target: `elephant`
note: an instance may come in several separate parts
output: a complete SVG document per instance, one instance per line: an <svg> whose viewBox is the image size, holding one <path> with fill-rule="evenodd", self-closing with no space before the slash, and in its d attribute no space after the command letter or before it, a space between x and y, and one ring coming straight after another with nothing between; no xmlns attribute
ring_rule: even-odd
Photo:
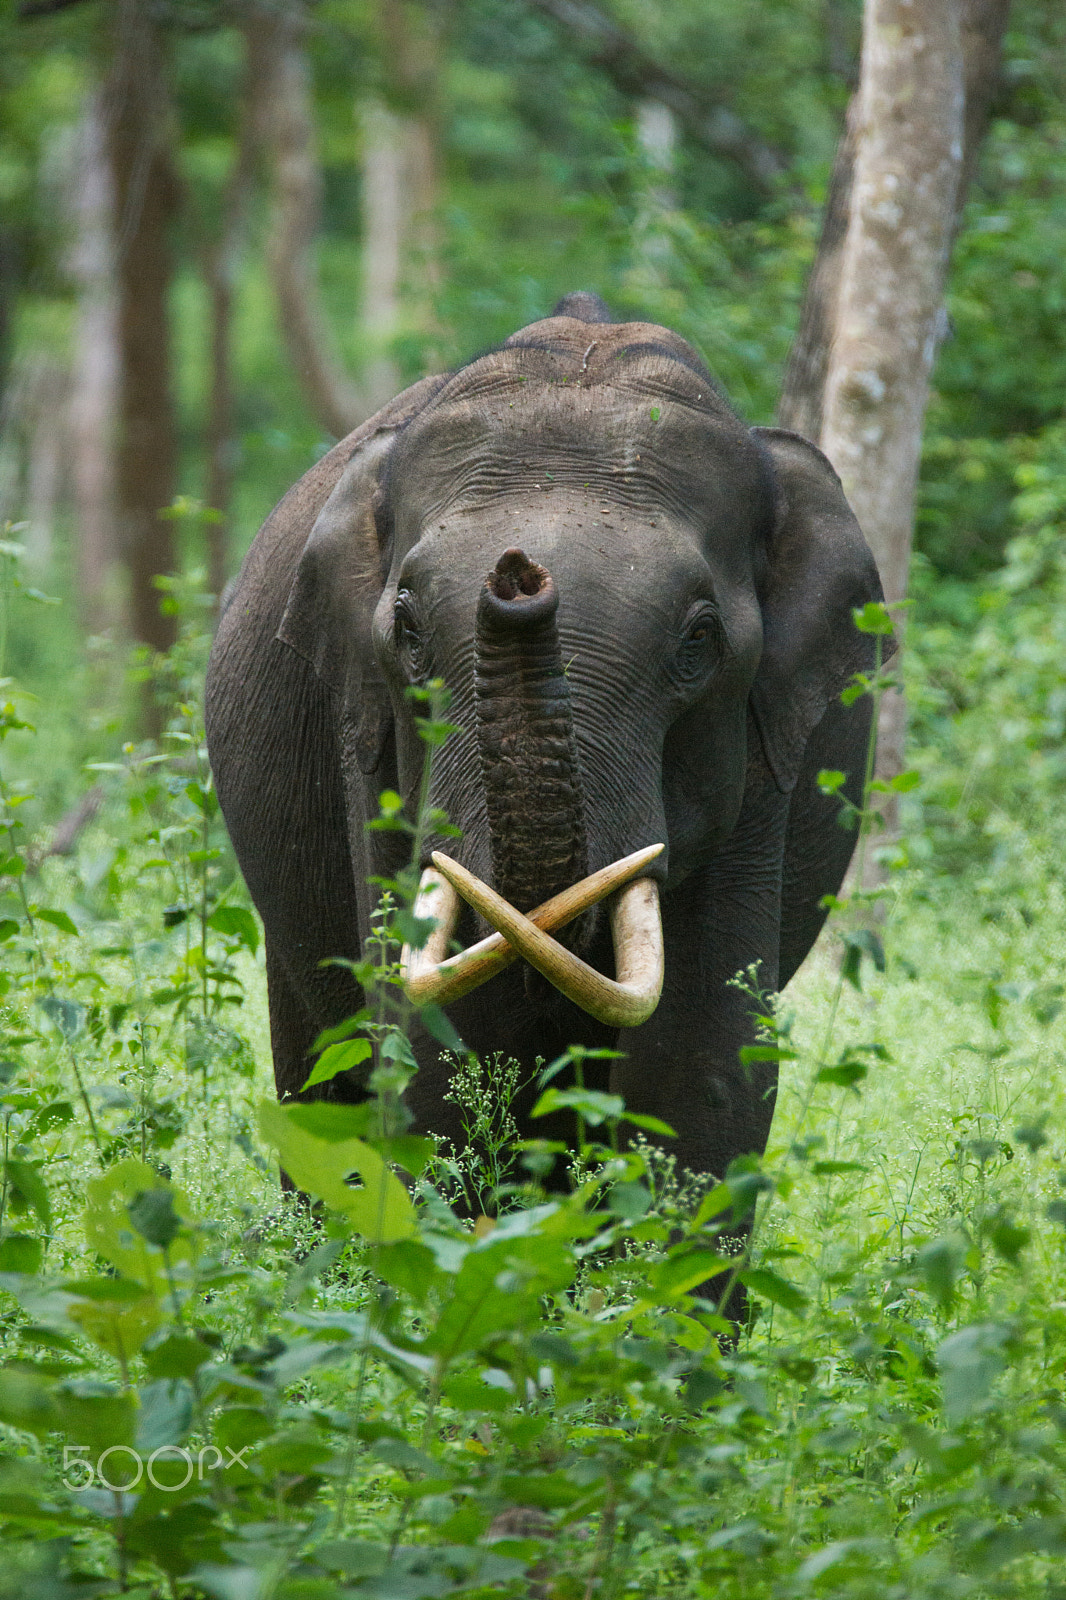
<svg viewBox="0 0 1066 1600"><path fill-rule="evenodd" d="M312 1041L363 1003L350 968L329 958L357 958L367 939L376 896L368 881L397 871L404 836L366 829L387 789L416 805L424 763L408 686L443 679L459 731L436 754L429 798L462 831L458 840L426 840L426 901L445 908L429 965L503 927L504 904L525 956L534 909L640 851L638 876L540 939L547 956L514 960L445 1002L446 1016L481 1060L516 1058L527 1081L514 1108L523 1135L571 1136L574 1129L530 1120L537 1065L576 1045L620 1053L585 1060L585 1084L621 1093L628 1109L668 1124L679 1168L721 1179L735 1157L766 1149L778 1068L738 1054L758 1038L751 996L730 980L755 966L762 990L782 989L812 946L846 871L856 836L840 825L840 797L818 788L820 769L845 771L844 796L860 805L871 721L870 696L840 697L855 675L873 670L873 640L854 626L853 610L882 597L876 566L832 466L813 444L792 432L743 424L690 344L661 325L615 321L599 297L580 292L456 371L416 382L322 457L276 506L252 544L219 623L205 690L209 752L222 813L264 930L272 1046L278 1096L298 1097L310 1071ZM414 1128L463 1142L460 1113L447 1096L454 1060L415 1017L411 1043L420 1067L405 1092ZM364 1098L366 1083L351 1072L314 1091L344 1102ZM452 879L432 878L434 847L450 852ZM453 883L482 886L471 905Z"/></svg>

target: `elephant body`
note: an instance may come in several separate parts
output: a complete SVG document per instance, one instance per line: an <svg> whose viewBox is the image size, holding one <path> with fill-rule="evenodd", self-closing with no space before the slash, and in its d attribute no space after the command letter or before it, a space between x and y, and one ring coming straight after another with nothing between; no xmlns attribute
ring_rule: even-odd
<svg viewBox="0 0 1066 1600"><path fill-rule="evenodd" d="M881 595L875 566L831 467L812 444L779 430L748 429L734 414L689 345L663 327L611 322L603 303L582 294L454 374L421 380L322 458L277 506L252 545L221 621L207 678L208 740L220 803L264 930L277 1092L295 1096L308 1076L313 1038L362 1003L348 969L322 963L362 951L374 902L367 878L397 870L406 838L365 828L386 788L415 804L423 759L406 685L443 677L461 730L437 754L431 796L463 833L443 847L524 912L585 874L660 840L667 848L645 871L659 884L665 961L663 996L646 1022L620 1030L590 1016L520 961L447 1009L462 1039L481 1056L516 1057L528 1070L574 1044L623 1050L622 1060L588 1063L587 1081L622 1092L629 1107L670 1123L680 1166L721 1177L733 1156L764 1149L772 1117L776 1068L741 1069L737 1052L753 1040L752 1001L729 981L755 963L764 990L782 988L810 948L824 920L821 898L839 889L855 840L814 780L823 767L847 772L846 794L858 802L870 727L869 697L844 707L840 691L872 662L871 641L853 627L852 610ZM440 1046L416 1027L417 1074L406 1095L417 1126L463 1141ZM597 907L559 937L599 972L613 971L608 917ZM456 930L465 945L488 930L468 909ZM354 1076L326 1086L338 1098L362 1097ZM522 1132L563 1134L535 1123Z"/></svg>

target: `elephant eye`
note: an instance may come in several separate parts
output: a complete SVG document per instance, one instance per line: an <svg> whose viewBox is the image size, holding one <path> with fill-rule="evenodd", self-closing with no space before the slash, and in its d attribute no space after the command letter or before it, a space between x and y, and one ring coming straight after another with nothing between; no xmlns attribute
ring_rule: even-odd
<svg viewBox="0 0 1066 1600"><path fill-rule="evenodd" d="M401 667L406 677L413 682L423 681L429 674L429 657L428 650L420 631L413 597L408 590L400 590L395 603L393 637Z"/></svg>
<svg viewBox="0 0 1066 1600"><path fill-rule="evenodd" d="M685 684L692 684L708 674L718 660L721 642L721 627L717 613L709 607L704 607L689 621L674 660L674 671L678 679Z"/></svg>

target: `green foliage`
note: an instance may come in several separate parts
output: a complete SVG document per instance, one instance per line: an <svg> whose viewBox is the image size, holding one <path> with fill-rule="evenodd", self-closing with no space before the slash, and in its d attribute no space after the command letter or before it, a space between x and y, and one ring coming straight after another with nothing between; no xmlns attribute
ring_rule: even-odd
<svg viewBox="0 0 1066 1600"><path fill-rule="evenodd" d="M270 1099L261 935L228 851L205 758L198 700L206 639L193 579L168 584L183 636L167 662L141 657L135 673L162 698L161 745L125 743L121 648L99 639L84 653L68 607L54 608L24 571L19 528L6 528L0 559L0 1594L209 1597L426 1596L891 1596L935 1600L1059 1594L1063 1545L1066 1192L1062 896L1066 447L1063 429L1062 20L1055 6L1015 4L1004 84L956 255L923 469L919 560L903 665L912 709L912 767L887 786L900 797L905 837L877 906L861 893L833 903L833 930L782 1004L740 976L761 1032L742 1064L778 1063L782 1078L771 1148L712 1187L675 1169L669 1131L585 1085L580 1051L542 1067L539 1108L575 1119L568 1193L542 1189L562 1150L550 1140L513 1141L517 1068L469 1059L439 1013L424 1019L453 1051L467 1147L449 1150L410 1135L403 1118L409 1011L394 985L398 941L422 939L410 872L390 884L364 964L367 1007L319 1043L309 1085L357 1072L372 1092L365 1106L277 1105ZM444 187L433 335L407 327L393 348L405 377L499 341L573 287L597 288L622 314L664 321L695 341L749 420L771 421L832 150L857 37L858 6L617 3L618 20L783 152L797 196L753 197L729 167L683 141L668 201L650 209L631 102L534 7L467 0L449 10L441 81ZM0 21L0 192L21 271L12 335L15 353L69 354L74 305L64 261L63 155L91 75L96 7L76 7L33 25ZM198 256L220 221L241 65L236 33L192 0L166 7L184 196L175 305L186 497L175 506L184 553L197 560L207 309ZM353 101L384 79L375 18L355 0L320 0L309 36L325 183L318 267L335 337L358 372L360 202ZM236 289L237 541L326 445L281 354L255 205ZM48 855L52 826L94 784L102 801L67 855ZM441 823L385 794L377 826L409 833ZM865 838L874 813L843 801L844 773L818 780ZM443 704L421 706L429 745L448 736ZM750 1315L733 1338L723 1316L741 1283ZM278 1199L278 1160L311 1200ZM885 613L874 607L859 624L879 638ZM68 588L62 526L55 588ZM847 694L884 690L879 671Z"/></svg>
<svg viewBox="0 0 1066 1600"><path fill-rule="evenodd" d="M1063 1260L1066 1100L1039 1069L1062 1028L1049 923L980 919L992 891L938 897L936 877L896 874L877 933L863 895L835 905L839 961L810 964L789 1009L741 974L759 1032L745 1062L777 1061L783 1078L773 1145L710 1187L675 1171L667 1129L584 1084L586 1053L574 1050L541 1068L537 1111L572 1114L577 1137L567 1194L540 1187L558 1152L547 1140L515 1147L510 1106L524 1087L508 1063L477 1064L458 1051L452 1092L464 1113L468 1148L446 1151L407 1132L400 1093L411 1067L396 979L397 939L427 933L411 915L414 875L391 882L361 977L367 1006L319 1041L322 1083L344 1069L366 1073L371 1097L362 1106L265 1100L266 1034L249 1019L257 1062L230 1022L262 999L262 948L218 830L190 685L202 653L195 605L175 589L185 631L171 661L151 668L170 709L167 753L140 746L94 776L108 796L69 860L43 857L9 808L2 1059L3 1179L0 1189L0 1515L7 1587L181 1596L530 1594L755 1595L1052 1596L1065 1539L1064 1443L1057 1384L1066 1355L1058 1282ZM937 789L923 762L922 786L906 793L912 851L927 837ZM441 818L410 817L386 794L378 823L418 839ZM317 1204L278 1203L270 1150ZM440 693L431 685L422 721L430 750L448 735ZM734 1337L722 1315L739 1283L748 1293L749 1321ZM947 916L979 970L965 977L940 925ZM1048 980L1027 984L1016 970L1047 942ZM13 619L24 604L12 555L5 590ZM870 790L852 821L871 828ZM1035 605L1030 584L1002 590ZM882 612L859 618L879 638Z"/></svg>

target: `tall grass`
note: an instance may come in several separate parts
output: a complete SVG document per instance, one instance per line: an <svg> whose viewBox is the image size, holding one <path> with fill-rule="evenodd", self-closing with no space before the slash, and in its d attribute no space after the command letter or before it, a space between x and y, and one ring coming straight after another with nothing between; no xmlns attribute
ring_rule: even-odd
<svg viewBox="0 0 1066 1600"><path fill-rule="evenodd" d="M507 1145L507 1073L463 1060L455 1082L486 1153L433 1151L402 1127L403 1013L390 1006L393 947L385 936L365 980L387 997L327 1049L367 1042L368 1106L279 1108L270 1094L262 949L214 807L195 695L204 642L193 605L176 593L187 619L175 658L154 668L170 721L160 749L121 742L62 787L101 783L105 802L68 857L44 855L49 832L32 821L29 706L10 683L0 755L8 828L0 922L5 962L0 978L0 1513L4 1542L0 1593L247 1597L365 1595L720 1596L1051 1596L1063 1592L1066 1314L1061 1294L1066 1215L1061 888L1048 849L1054 799L1045 795L1042 830L1005 829L970 845L975 871L940 872L949 752L978 733L921 716L918 765L946 764L908 803L905 864L893 873L878 945L843 936L831 929L764 1024L783 1071L770 1149L710 1191L673 1168L668 1138L648 1132L627 1150L625 1106L583 1090L573 1057L544 1088L573 1107L584 1141L568 1196L539 1191L539 1151ZM752 1317L734 1340L719 1315L728 1281L738 1273L748 1285ZM723 1258L720 1234L756 1208L751 1252ZM278 1194L278 1158L320 1203L312 1210ZM472 1227L448 1206L461 1190L499 1211ZM1005 775L980 767L987 815L1004 812ZM10 556L5 603L29 606ZM413 883L392 887L401 916Z"/></svg>

